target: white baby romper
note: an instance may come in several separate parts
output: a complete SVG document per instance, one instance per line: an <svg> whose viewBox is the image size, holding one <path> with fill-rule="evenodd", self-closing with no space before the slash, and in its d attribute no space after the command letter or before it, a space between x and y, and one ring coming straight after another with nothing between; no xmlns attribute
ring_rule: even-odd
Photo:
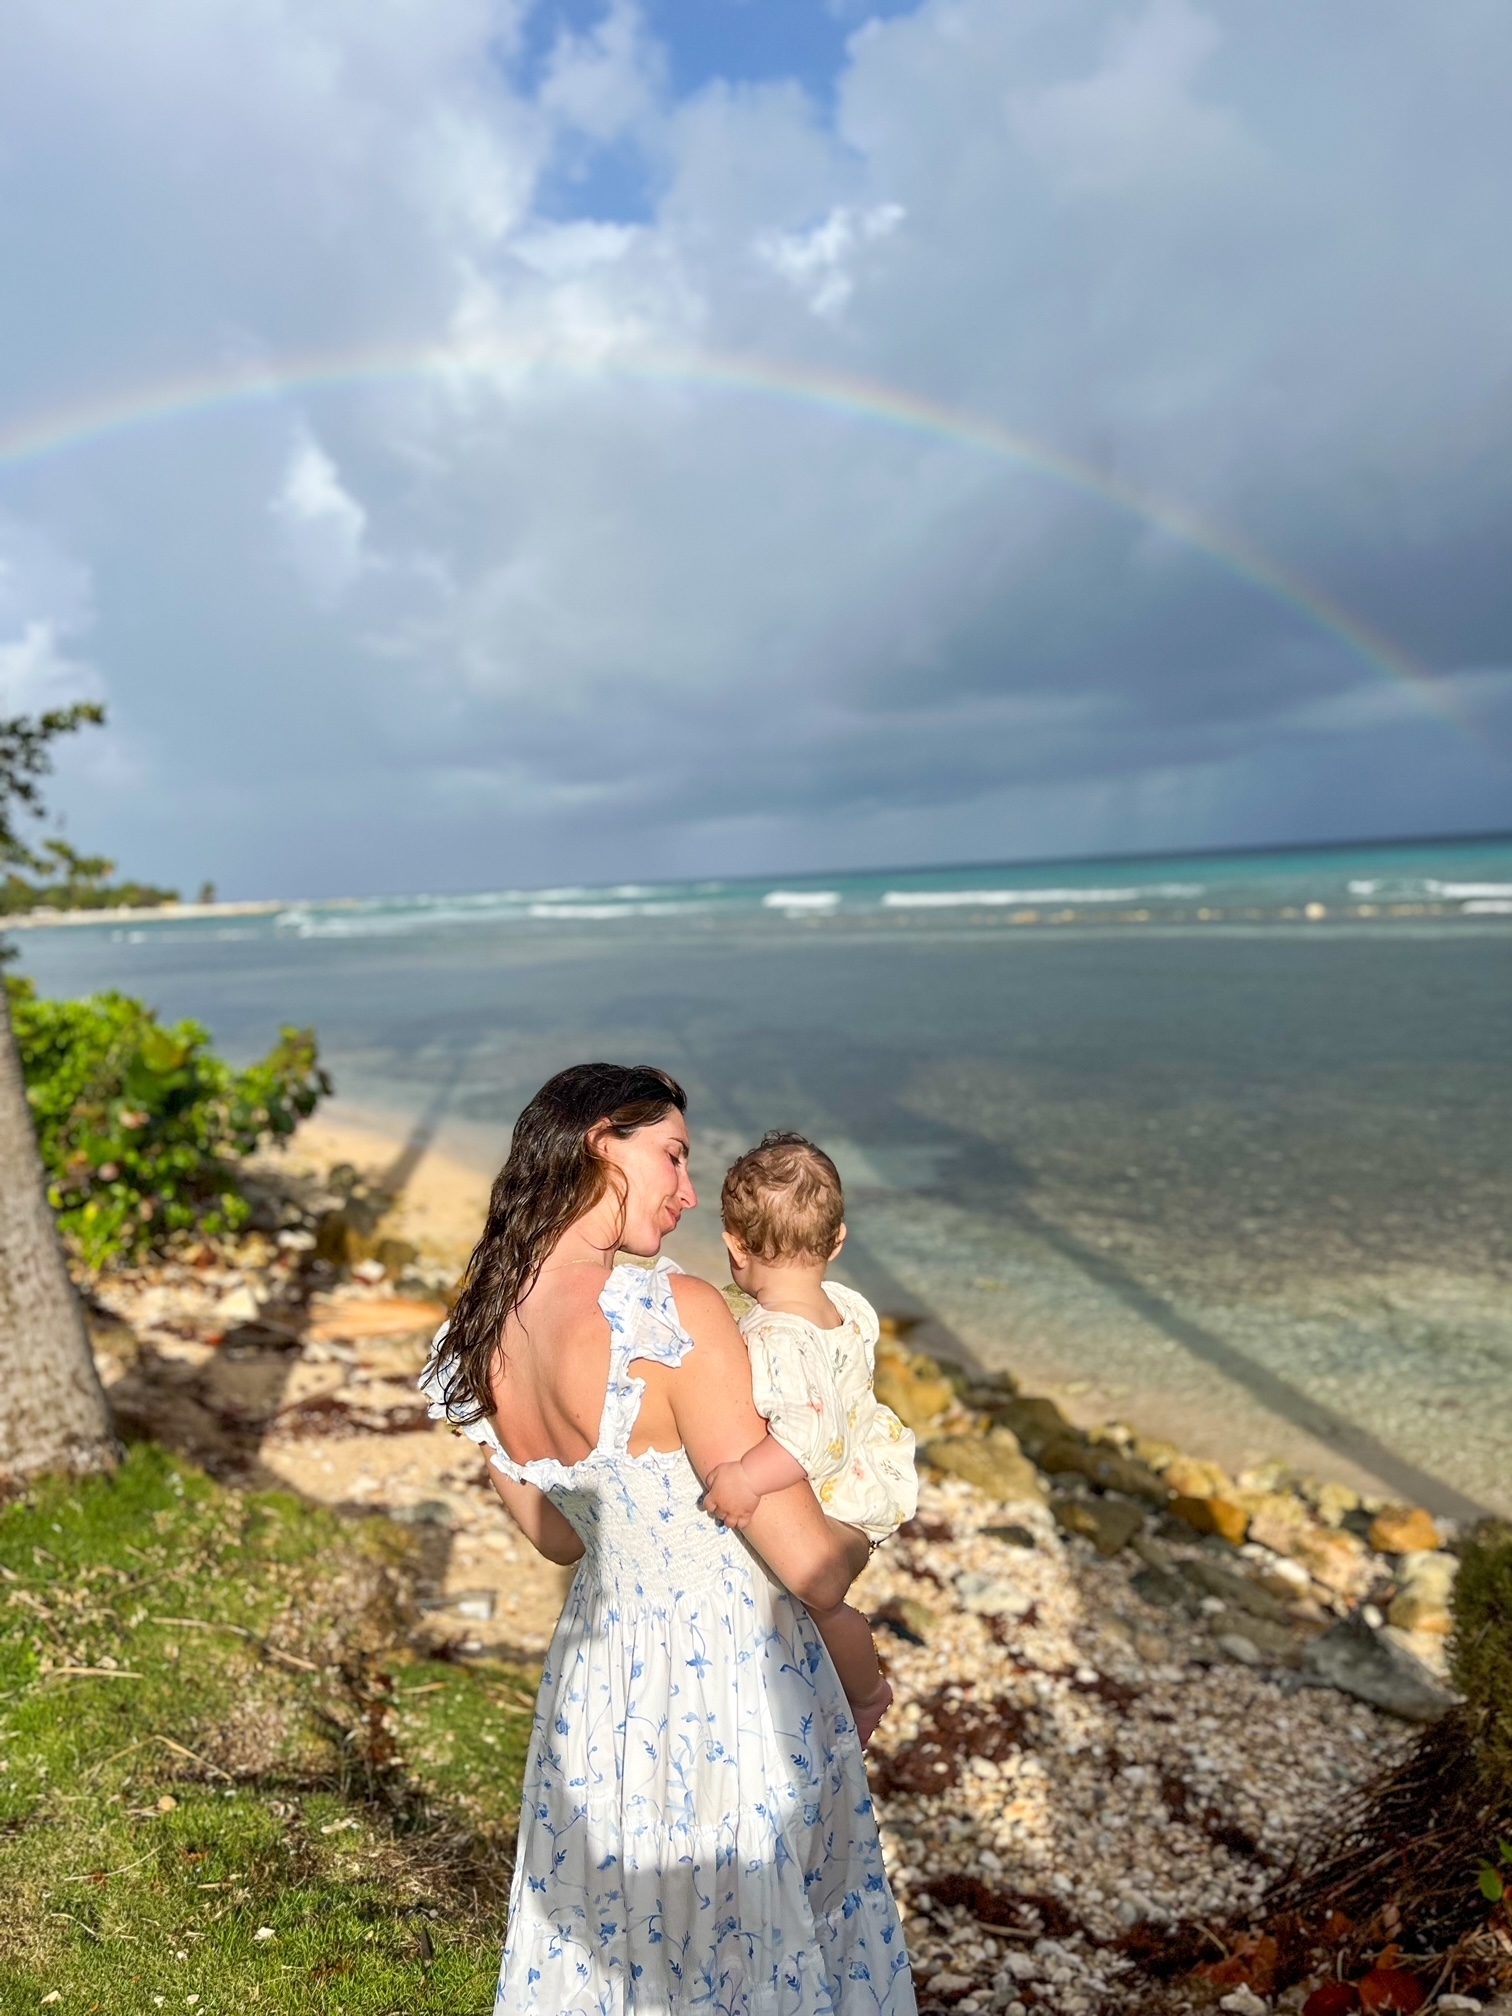
<svg viewBox="0 0 1512 2016"><path fill-rule="evenodd" d="M678 1320L666 1259L650 1267L618 1265L599 1299L612 1333L609 1378L598 1444L582 1461L513 1463L486 1422L467 1427L504 1475L539 1486L569 1520L586 1545L545 1663L526 1768L519 1844L496 2012L552 2016L700 2011L713 2016L914 2016L915 2000L899 1919L888 1887L860 1747L836 1674L803 1606L773 1583L750 1549L699 1509L700 1485L684 1451L627 1453L644 1386L627 1368L637 1358L675 1366L694 1343ZM435 1417L446 1415L434 1363L421 1380Z"/></svg>

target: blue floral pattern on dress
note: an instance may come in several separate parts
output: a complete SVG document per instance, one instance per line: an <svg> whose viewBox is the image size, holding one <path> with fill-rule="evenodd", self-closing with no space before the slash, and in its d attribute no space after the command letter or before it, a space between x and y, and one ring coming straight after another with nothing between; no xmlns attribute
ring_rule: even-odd
<svg viewBox="0 0 1512 2016"><path fill-rule="evenodd" d="M616 1267L599 1301L611 1329L610 1373L598 1444L583 1461L512 1463L488 1422L466 1428L504 1474L543 1489L586 1545L545 1662L527 1761L520 1834L495 2016L671 2016L914 2016L915 2000L902 1931L886 1877L860 1746L834 1668L804 1608L772 1579L752 1550L698 1509L700 1485L684 1451L627 1453L645 1384L628 1370L636 1359L676 1366L693 1343L677 1317L669 1261ZM439 1340L421 1384L435 1417L444 1419Z"/></svg>

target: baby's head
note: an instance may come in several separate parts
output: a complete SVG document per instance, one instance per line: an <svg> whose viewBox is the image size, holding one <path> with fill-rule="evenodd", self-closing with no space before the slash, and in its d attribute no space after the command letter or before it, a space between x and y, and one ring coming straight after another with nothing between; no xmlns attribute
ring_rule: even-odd
<svg viewBox="0 0 1512 2016"><path fill-rule="evenodd" d="M721 1195L721 1215L733 1279L744 1289L756 1269L793 1268L822 1274L845 1240L843 1188L835 1165L825 1153L798 1133L774 1131L764 1135L759 1145L738 1158L725 1177Z"/></svg>

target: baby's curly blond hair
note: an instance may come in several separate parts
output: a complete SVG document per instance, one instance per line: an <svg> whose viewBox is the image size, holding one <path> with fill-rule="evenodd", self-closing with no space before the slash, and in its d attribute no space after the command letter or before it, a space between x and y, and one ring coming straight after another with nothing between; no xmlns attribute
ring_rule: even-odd
<svg viewBox="0 0 1512 2016"><path fill-rule="evenodd" d="M844 1219L844 1195L839 1173L831 1158L803 1135L790 1131L768 1131L757 1146L738 1158L726 1173L721 1194L722 1224L755 1258L769 1262L805 1257L827 1261L833 1254Z"/></svg>

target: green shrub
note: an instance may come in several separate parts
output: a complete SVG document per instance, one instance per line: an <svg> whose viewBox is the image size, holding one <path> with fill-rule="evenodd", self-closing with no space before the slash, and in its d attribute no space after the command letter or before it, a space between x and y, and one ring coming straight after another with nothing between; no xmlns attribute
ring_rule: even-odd
<svg viewBox="0 0 1512 2016"><path fill-rule="evenodd" d="M77 1001L42 1000L28 980L7 981L17 1043L54 1211L66 1238L89 1266L159 1248L175 1233L223 1234L245 1225L249 1208L239 1192L236 1164L268 1140L285 1138L332 1088L318 1064L314 1032L284 1028L278 1045L263 1060L237 1072L209 1049L208 1031L192 1020L165 1027L145 1004L113 991Z"/></svg>

